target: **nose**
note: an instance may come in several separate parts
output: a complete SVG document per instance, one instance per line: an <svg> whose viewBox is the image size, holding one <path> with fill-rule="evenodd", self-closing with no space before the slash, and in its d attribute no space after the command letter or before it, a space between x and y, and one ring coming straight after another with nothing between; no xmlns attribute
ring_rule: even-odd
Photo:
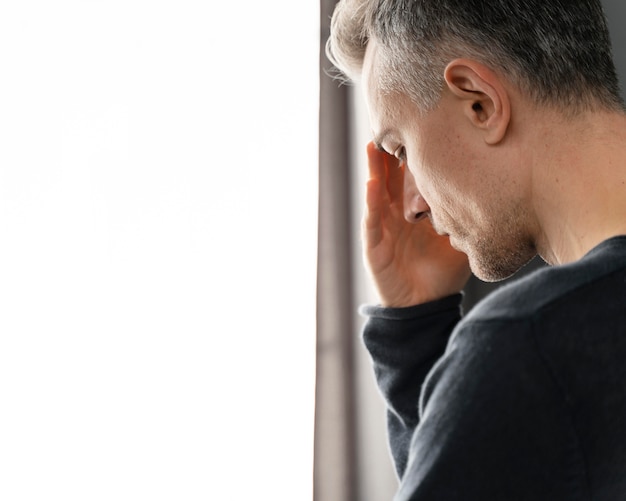
<svg viewBox="0 0 626 501"><path fill-rule="evenodd" d="M406 165L403 167L404 171L404 216L407 221L411 223L415 223L425 217L429 209L428 205L422 196L417 187L414 177Z"/></svg>

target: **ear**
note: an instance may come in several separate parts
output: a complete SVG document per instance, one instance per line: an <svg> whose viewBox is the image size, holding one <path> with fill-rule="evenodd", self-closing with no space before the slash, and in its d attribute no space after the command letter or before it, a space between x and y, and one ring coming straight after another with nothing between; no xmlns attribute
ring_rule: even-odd
<svg viewBox="0 0 626 501"><path fill-rule="evenodd" d="M467 59L456 59L448 64L444 73L445 81L449 90L460 100L464 113L474 126L484 131L484 137L487 144L494 145L502 141L506 134L511 116L511 106L509 94L499 76L479 62Z"/></svg>

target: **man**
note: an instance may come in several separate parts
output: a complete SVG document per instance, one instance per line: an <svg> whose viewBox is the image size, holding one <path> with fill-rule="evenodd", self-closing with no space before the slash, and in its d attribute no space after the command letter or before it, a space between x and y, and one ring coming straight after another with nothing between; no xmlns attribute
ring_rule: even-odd
<svg viewBox="0 0 626 501"><path fill-rule="evenodd" d="M369 316L363 338L372 356L379 385L387 401L389 439L400 483L396 500L568 500L626 500L626 123L602 8L598 0L341 0L334 13L327 53L345 76L362 84L375 139L368 147L370 176L363 228L364 253L382 304L363 310ZM551 265L498 290L463 318L460 311L461 291L472 270L482 280L497 281L514 273L537 254Z"/></svg>

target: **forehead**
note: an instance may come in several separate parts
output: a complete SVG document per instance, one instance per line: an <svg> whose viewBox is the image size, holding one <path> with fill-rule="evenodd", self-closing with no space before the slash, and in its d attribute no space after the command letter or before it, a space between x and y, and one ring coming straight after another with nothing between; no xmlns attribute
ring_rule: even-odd
<svg viewBox="0 0 626 501"><path fill-rule="evenodd" d="M364 96L368 111L371 128L376 139L382 138L385 134L393 134L399 128L406 124L407 119L411 117L410 111L414 106L411 100L400 92L391 92L384 90L380 84L382 71L385 71L381 49L375 40L370 40L367 47L363 65L361 83Z"/></svg>

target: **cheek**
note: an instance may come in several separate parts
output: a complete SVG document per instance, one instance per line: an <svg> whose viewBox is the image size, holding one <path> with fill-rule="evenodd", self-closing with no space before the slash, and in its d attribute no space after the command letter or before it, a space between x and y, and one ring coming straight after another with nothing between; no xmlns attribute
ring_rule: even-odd
<svg viewBox="0 0 626 501"><path fill-rule="evenodd" d="M470 148L464 144L461 137L440 129L431 132L427 137L421 136L411 146L411 152L418 152L409 159L409 166L421 194L434 211L445 208L451 210L469 197L468 187L473 180L471 175L472 167L475 163L470 153ZM428 139L433 137L438 139Z"/></svg>
<svg viewBox="0 0 626 501"><path fill-rule="evenodd" d="M424 168L424 196L435 204L444 207L452 207L465 198L464 188L466 183L461 182L457 168L451 165L447 162L448 158L440 158L438 159L433 159L428 163L428 167Z"/></svg>

